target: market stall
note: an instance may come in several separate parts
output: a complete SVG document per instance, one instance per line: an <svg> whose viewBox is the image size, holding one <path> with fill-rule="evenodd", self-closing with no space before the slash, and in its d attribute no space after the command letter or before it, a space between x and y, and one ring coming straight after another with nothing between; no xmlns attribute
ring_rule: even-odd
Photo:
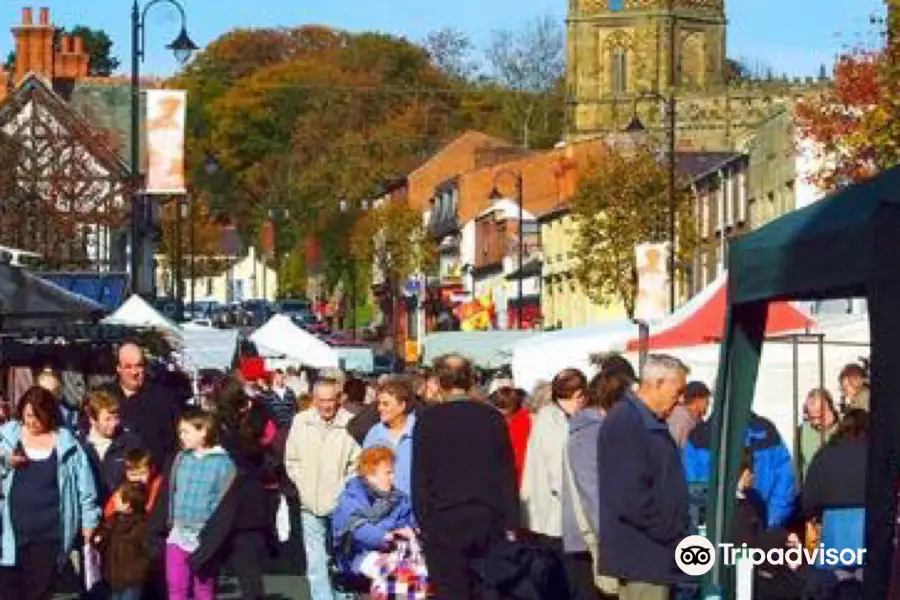
<svg viewBox="0 0 900 600"><path fill-rule="evenodd" d="M337 368L340 364L340 357L336 350L320 339L297 326L288 316L276 315L250 336L250 340L255 344L260 355L266 358L266 363L269 370L276 368L284 368L288 366L321 368Z"/></svg>
<svg viewBox="0 0 900 600"><path fill-rule="evenodd" d="M531 330L491 330L483 331L439 332L426 335L423 341L423 350L422 363L426 366L431 366L436 358L449 353L458 353L470 359L478 368L490 370L497 369L510 364L512 357L512 350L515 343L535 336Z"/></svg>
<svg viewBox="0 0 900 600"><path fill-rule="evenodd" d="M726 542L735 511L735 493L743 438L759 374L769 308L772 301L867 297L871 338L871 412L867 486L866 561L863 595L871 600L895 597L899 590L889 590L894 548L897 482L900 477L900 406L900 315L900 236L900 167L894 167L861 184L852 185L808 207L792 212L730 243L729 253L728 317L720 357L715 403L711 420L714 469L709 488L709 537L714 544ZM712 571L707 596L728 597L732 582L728 569L717 563Z"/></svg>

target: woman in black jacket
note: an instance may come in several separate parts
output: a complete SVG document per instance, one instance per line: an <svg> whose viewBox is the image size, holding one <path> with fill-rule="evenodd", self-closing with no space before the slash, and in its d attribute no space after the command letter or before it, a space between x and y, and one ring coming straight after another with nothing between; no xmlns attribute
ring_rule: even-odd
<svg viewBox="0 0 900 600"><path fill-rule="evenodd" d="M245 394L239 382L230 380L222 388L216 400L219 419L222 427L221 444L229 453L238 469L238 478L201 533L201 547L191 556L191 567L201 572L216 570L221 563L228 561L238 578L242 598L252 600L264 597L263 572L266 560L276 546L274 538L274 516L279 496L277 487L266 486L278 481L279 464L275 455L264 442L268 418L265 408L254 402Z"/></svg>

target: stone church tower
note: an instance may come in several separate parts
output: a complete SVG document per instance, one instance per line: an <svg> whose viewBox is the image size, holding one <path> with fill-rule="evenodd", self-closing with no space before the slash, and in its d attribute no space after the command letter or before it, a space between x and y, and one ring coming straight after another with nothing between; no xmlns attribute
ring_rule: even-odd
<svg viewBox="0 0 900 600"><path fill-rule="evenodd" d="M817 87L817 81L783 80L728 82L726 68L726 29L725 0L569 0L567 27L568 50L569 136L578 139L618 132L636 115L651 132L664 129L665 101L673 86L676 94L677 140L680 148L709 150L732 149L744 137L773 114Z"/></svg>

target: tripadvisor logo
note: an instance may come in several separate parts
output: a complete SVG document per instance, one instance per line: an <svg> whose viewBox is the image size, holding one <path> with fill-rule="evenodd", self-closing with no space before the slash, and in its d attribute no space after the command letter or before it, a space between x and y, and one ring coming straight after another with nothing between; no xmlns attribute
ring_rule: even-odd
<svg viewBox="0 0 900 600"><path fill-rule="evenodd" d="M675 561L680 570L689 576L702 576L711 570L715 563L716 553L713 545L706 537L695 535L684 538L678 545L675 552Z"/></svg>
<svg viewBox="0 0 900 600"><path fill-rule="evenodd" d="M799 547L770 549L768 552L761 549L748 547L745 543L740 546L730 544L720 544L726 566L735 566L740 559L744 559L756 566L767 564L778 566L786 565L793 567L803 564L822 567L852 568L863 565L866 549L845 549L827 548L822 544L812 550ZM716 561L716 548L706 537L693 535L683 539L678 545L675 552L675 561L680 570L690 576L703 576L712 569Z"/></svg>

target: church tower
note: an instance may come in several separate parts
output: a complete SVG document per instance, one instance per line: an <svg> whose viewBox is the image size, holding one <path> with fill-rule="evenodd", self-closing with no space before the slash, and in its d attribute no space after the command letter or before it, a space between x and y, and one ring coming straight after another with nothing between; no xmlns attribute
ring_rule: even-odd
<svg viewBox="0 0 900 600"><path fill-rule="evenodd" d="M679 96L723 87L725 83L726 22L724 0L569 0L567 25L568 83L570 106L570 135L578 139L621 129L637 112L649 127L662 116L665 107L654 95L667 95L673 82ZM674 65L670 58L674 52Z"/></svg>

